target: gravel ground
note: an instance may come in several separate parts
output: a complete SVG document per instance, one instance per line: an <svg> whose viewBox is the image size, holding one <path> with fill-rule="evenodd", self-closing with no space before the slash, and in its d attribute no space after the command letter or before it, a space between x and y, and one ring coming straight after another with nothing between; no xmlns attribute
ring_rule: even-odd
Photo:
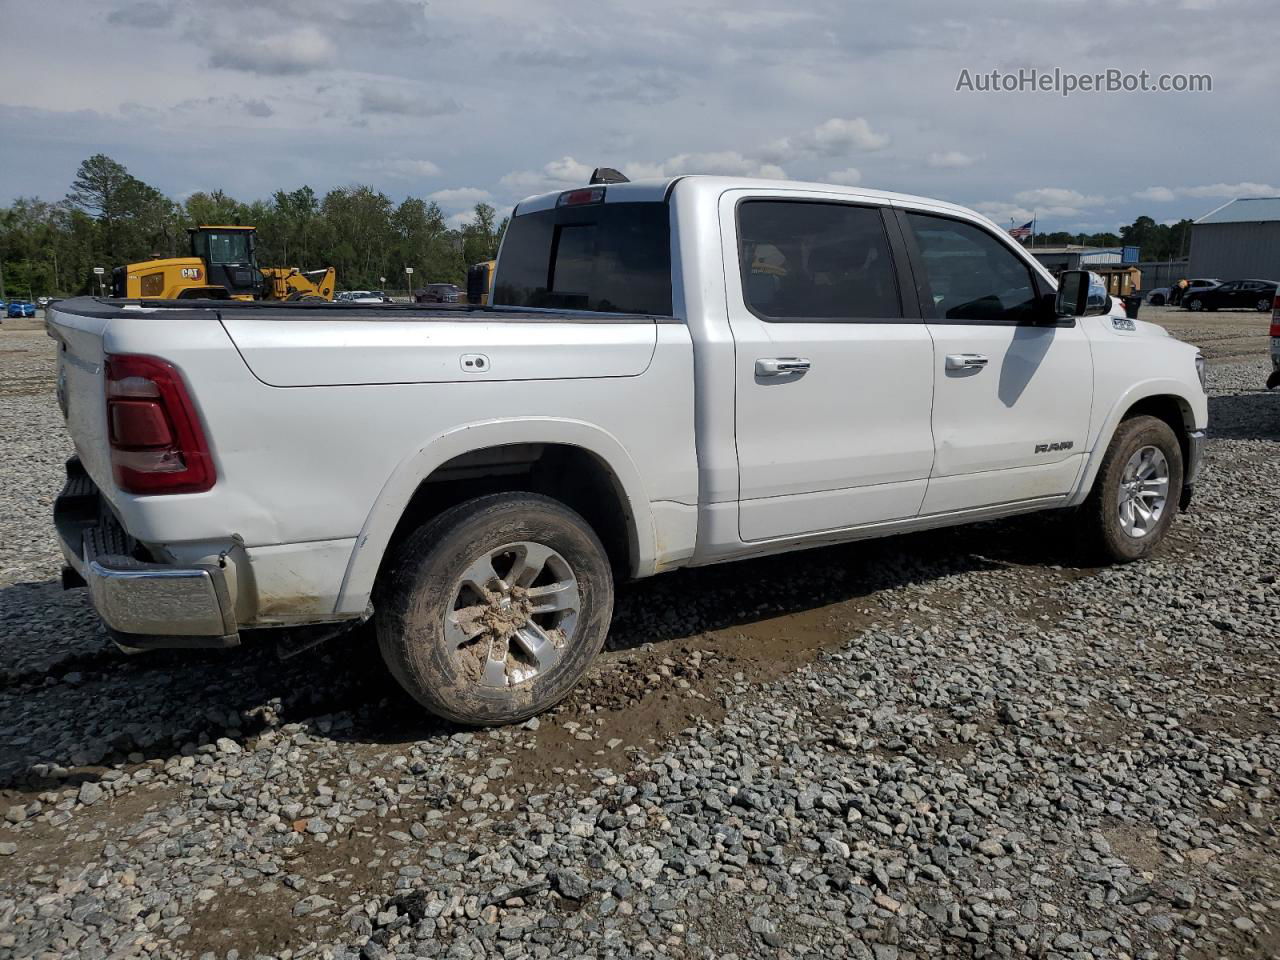
<svg viewBox="0 0 1280 960"><path fill-rule="evenodd" d="M0 334L1 507L0 622L6 649L0 706L0 956L77 957L675 957L1280 957L1280 845L1276 797L1279 754L1280 395L1265 394L1266 322L1253 314L1148 312L1210 356L1212 434L1203 488L1154 560L1104 571L1072 565L1065 517L1030 518L670 575L622 589L610 648L586 684L553 713L517 728L471 733L424 719L385 679L364 635L282 663L265 642L228 652L122 656L107 645L80 592L61 593L47 515L68 447L53 400L52 347L40 334Z"/></svg>

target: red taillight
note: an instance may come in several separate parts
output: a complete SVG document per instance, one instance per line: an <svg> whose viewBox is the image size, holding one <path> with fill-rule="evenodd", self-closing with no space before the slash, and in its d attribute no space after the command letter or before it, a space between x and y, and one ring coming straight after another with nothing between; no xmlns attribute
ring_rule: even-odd
<svg viewBox="0 0 1280 960"><path fill-rule="evenodd" d="M105 366L107 418L114 476L119 489L136 494L189 493L206 491L215 484L216 473L200 422L181 374L173 365L154 357L135 355L108 355Z"/></svg>

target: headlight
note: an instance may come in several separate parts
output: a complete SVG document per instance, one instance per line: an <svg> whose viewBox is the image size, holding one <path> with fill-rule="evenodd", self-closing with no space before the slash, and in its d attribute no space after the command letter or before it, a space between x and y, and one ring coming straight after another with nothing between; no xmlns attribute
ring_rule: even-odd
<svg viewBox="0 0 1280 960"><path fill-rule="evenodd" d="M1196 371L1203 391L1207 394L1207 365L1204 356L1198 352L1195 358Z"/></svg>

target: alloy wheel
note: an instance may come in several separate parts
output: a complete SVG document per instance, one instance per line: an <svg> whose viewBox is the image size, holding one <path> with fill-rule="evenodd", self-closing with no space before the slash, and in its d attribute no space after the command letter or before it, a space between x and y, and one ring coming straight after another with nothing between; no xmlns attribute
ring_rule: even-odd
<svg viewBox="0 0 1280 960"><path fill-rule="evenodd" d="M1137 450L1129 459L1121 475L1117 507L1121 527L1128 536L1139 539L1149 534L1158 524L1165 511L1168 497L1170 476L1169 463L1164 453L1157 446L1147 445Z"/></svg>
<svg viewBox="0 0 1280 960"><path fill-rule="evenodd" d="M450 649L460 662L465 676L490 693L524 684L549 671L560 661L562 651L575 639L582 600L578 582L569 564L558 552L540 543L520 541L488 550L469 565L456 584L453 606L445 613L444 634Z"/></svg>

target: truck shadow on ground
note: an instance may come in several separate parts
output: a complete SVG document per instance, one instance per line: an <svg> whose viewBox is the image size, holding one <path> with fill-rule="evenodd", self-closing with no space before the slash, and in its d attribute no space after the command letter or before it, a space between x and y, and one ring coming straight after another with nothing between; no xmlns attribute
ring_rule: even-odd
<svg viewBox="0 0 1280 960"><path fill-rule="evenodd" d="M83 591L53 594L54 583L0 588L0 608L12 624L48 617L50 602L67 609L56 621L59 637L30 624L7 637L9 663L33 664L30 670L7 673L0 689L0 791L21 793L98 777L106 765L164 760L206 748L221 736L243 743L268 726L296 723L319 737L362 743L398 743L451 735L460 729L430 717L395 686L383 666L368 625L287 661L280 661L270 635L248 636L243 647L228 651L160 651L129 657L117 652L93 617ZM985 523L977 537L973 526L830 547L676 573L620 587L607 650L614 654L651 647L661 656L672 645L697 640L713 651L716 632L746 628L746 641L767 658L776 618L799 615L964 572L1017 568L1033 571L1073 566L1063 518L1047 515ZM68 652L45 666L29 646L56 641Z"/></svg>
<svg viewBox="0 0 1280 960"><path fill-rule="evenodd" d="M1263 440L1280 441L1280 390L1268 391L1260 389L1254 392L1238 393L1227 396L1212 396L1208 398L1209 414L1209 434L1211 438L1238 440Z"/></svg>

